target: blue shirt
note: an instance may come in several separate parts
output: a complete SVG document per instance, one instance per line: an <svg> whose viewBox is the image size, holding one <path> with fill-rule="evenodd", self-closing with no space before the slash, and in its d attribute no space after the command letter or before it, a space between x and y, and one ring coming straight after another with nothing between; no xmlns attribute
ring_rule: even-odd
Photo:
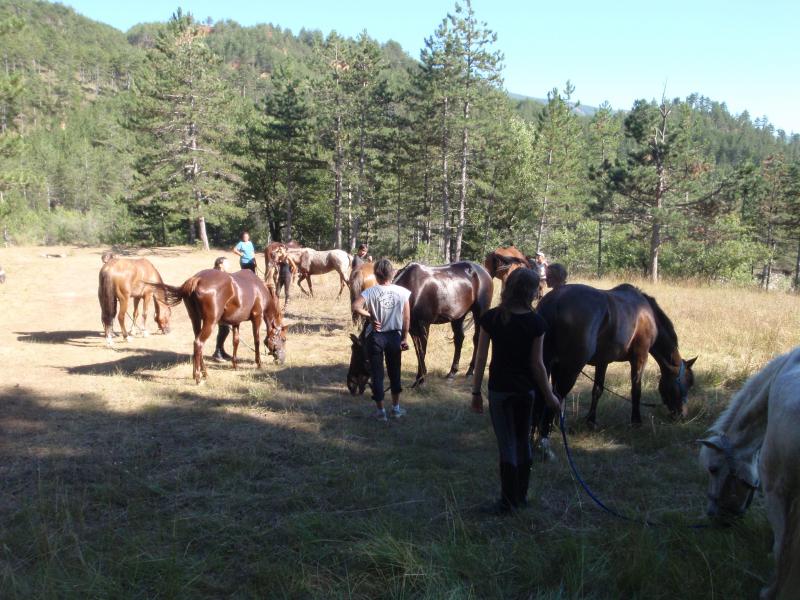
<svg viewBox="0 0 800 600"><path fill-rule="evenodd" d="M240 261L241 264L249 264L255 260L255 253L253 243L250 241L245 242L240 240L235 247L235 249L241 252Z"/></svg>

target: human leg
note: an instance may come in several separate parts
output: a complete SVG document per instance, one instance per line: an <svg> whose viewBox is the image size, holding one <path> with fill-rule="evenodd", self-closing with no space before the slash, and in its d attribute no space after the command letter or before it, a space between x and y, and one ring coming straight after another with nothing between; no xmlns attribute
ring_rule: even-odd
<svg viewBox="0 0 800 600"><path fill-rule="evenodd" d="M526 506L532 459L532 452L529 434L531 430L532 422L533 395L530 393L514 397L512 403L513 422L516 462L516 476L517 481L516 500L518 506Z"/></svg>
<svg viewBox="0 0 800 600"><path fill-rule="evenodd" d="M218 334L217 334L215 351L212 357L215 361L227 361L233 359L224 349L224 343L230 331L230 326L220 323L218 326Z"/></svg>
<svg viewBox="0 0 800 600"><path fill-rule="evenodd" d="M499 450L499 468L501 488L501 496L499 500L488 508L488 512L499 514L509 512L517 507L518 483L515 431L512 404L512 394L496 392L489 390L489 405L490 415Z"/></svg>
<svg viewBox="0 0 800 600"><path fill-rule="evenodd" d="M377 409L383 410L384 390L384 359L383 334L379 332L374 332L368 337L367 350L370 360L371 373L372 397L376 404Z"/></svg>
<svg viewBox="0 0 800 600"><path fill-rule="evenodd" d="M402 392L401 381L401 362L402 352L400 344L400 332L388 332L382 335L386 337L384 348L384 353L387 373L389 378L393 409L393 416L400 416L406 412L399 408L400 393Z"/></svg>

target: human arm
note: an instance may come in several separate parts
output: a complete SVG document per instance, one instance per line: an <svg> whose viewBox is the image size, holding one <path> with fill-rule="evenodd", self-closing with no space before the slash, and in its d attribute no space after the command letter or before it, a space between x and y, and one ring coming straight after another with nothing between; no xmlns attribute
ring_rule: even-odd
<svg viewBox="0 0 800 600"><path fill-rule="evenodd" d="M292 258L287 255L286 260L290 267L293 276L297 273L298 268L296 264Z"/></svg>
<svg viewBox="0 0 800 600"><path fill-rule="evenodd" d="M554 394L543 361L543 348L544 334L534 338L533 345L531 354L532 368L534 379L539 390L542 394L547 404L560 415L564 407L560 399Z"/></svg>
<svg viewBox="0 0 800 600"><path fill-rule="evenodd" d="M408 332L410 328L410 303L407 298L404 303L403 310L402 328L401 335L401 348L405 351L408 347L407 338Z"/></svg>
<svg viewBox="0 0 800 600"><path fill-rule="evenodd" d="M366 299L362 296L358 296L353 302L351 307L353 312L367 318L371 318L371 314L365 308Z"/></svg>
<svg viewBox="0 0 800 600"><path fill-rule="evenodd" d="M477 413L483 413L483 400L481 392L481 387L485 368L487 360L490 337L485 328L481 327L480 330L477 348L475 354L475 358L472 387L471 411Z"/></svg>
<svg viewBox="0 0 800 600"><path fill-rule="evenodd" d="M241 242L239 242L233 247L232 252L235 254L240 257L243 256L243 252L240 250L241 246Z"/></svg>

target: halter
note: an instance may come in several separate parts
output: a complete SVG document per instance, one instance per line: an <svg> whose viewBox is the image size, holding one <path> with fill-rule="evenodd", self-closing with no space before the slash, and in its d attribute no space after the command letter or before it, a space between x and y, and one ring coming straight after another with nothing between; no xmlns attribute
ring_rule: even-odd
<svg viewBox="0 0 800 600"><path fill-rule="evenodd" d="M760 486L758 479L754 485L737 475L737 462L733 454L733 449L730 441L726 434L721 433L718 435L720 443L729 471L729 477L732 477L749 489L743 512L750 508L755 492ZM719 498L710 498L716 502ZM728 477L724 483L723 481L723 488L727 481Z"/></svg>
<svg viewBox="0 0 800 600"><path fill-rule="evenodd" d="M681 359L680 364L679 371L677 376L676 381L680 394L681 401L682 405L686 405L688 402L688 388L683 382L683 377L686 370L685 361Z"/></svg>

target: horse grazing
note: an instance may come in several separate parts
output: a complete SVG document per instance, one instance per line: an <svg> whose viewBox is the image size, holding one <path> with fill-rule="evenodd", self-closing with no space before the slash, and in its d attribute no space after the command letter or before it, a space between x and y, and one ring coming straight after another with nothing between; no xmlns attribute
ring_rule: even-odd
<svg viewBox="0 0 800 600"><path fill-rule="evenodd" d="M760 482L763 489L768 519L773 531L773 552L776 570L770 585L761 591L761 599L796 599L800 585L800 472L797 465L800 460L800 393L800 347L774 359L758 373L751 377L731 400L729 405L712 426L709 436L701 440L700 461L709 474L708 515L725 519L743 514L747 509Z"/></svg>
<svg viewBox="0 0 800 600"><path fill-rule="evenodd" d="M520 267L531 268L531 263L528 257L513 245L506 247L499 247L486 255L484 262L484 267L492 278L497 277L504 285L506 279L510 273Z"/></svg>
<svg viewBox="0 0 800 600"><path fill-rule="evenodd" d="M443 266L430 267L415 263L408 264L395 275L393 283L411 290L410 303L411 312L409 333L412 339L418 361L418 370L413 387L423 383L427 372L425 361L430 324L450 323L454 336L454 355L448 378L452 378L458 370L464 335L464 319L470 312L476 324L473 337L473 352L467 375L472 375L479 332L477 321L490 307L493 291L492 279L483 267L474 262L462 261Z"/></svg>
<svg viewBox="0 0 800 600"><path fill-rule="evenodd" d="M640 424L641 381L648 354L652 355L661 369L659 391L663 402L673 415L687 413L688 392L694 381L692 366L697 359L683 360L678 349L678 339L673 324L653 298L629 284L623 284L607 291L580 284L570 284L545 295L536 310L547 321L549 328L544 343L544 361L553 379L555 391L560 397L565 397L573 387L578 376L586 364L595 366L595 373L591 407L586 418L590 424L595 425L597 403L603 392L607 367L610 362L630 362L632 423Z"/></svg>
<svg viewBox="0 0 800 600"><path fill-rule="evenodd" d="M122 332L124 341L128 341L128 333L125 323L129 299L134 298L133 326L137 327L139 303L143 299L143 311L140 329L143 336L147 336L146 322L150 300L155 299L155 320L162 333L169 333L169 325L171 310L165 301L163 292L147 284L153 282L164 284L160 274L147 259L110 258L100 268L98 294L105 337L108 345L112 345L112 329L113 319L116 313ZM117 301L120 309L117 314Z"/></svg>
<svg viewBox="0 0 800 600"><path fill-rule="evenodd" d="M239 341L239 327L242 321L251 321L255 348L255 360L258 367L262 366L260 352L260 328L263 320L267 327L266 344L270 354L281 364L285 361L286 328L283 324L277 296L272 288L268 288L255 274L248 270L243 270L230 274L217 270L202 270L178 287L161 284L156 286L164 291L167 304L174 306L183 300L191 320L195 337L193 357L193 375L198 385L207 375L203 355L203 348L215 325L220 322L233 328L233 368L237 368L237 353Z"/></svg>
<svg viewBox="0 0 800 600"><path fill-rule="evenodd" d="M325 251L319 251L309 248L302 248L298 249L288 248L288 254L295 262L299 271L299 275L297 283L303 293L313 297L313 287L310 275L319 275L334 271L338 272L340 279L340 287L337 299L341 296L342 291L347 285L348 278L345 273L349 275L350 257L345 251L337 249ZM302 283L305 279L308 284L308 292L303 288Z"/></svg>
<svg viewBox="0 0 800 600"><path fill-rule="evenodd" d="M352 270L348 282L348 286L350 290L350 295L351 305L360 295L363 291L376 285L377 281L374 274L374 264L370 262L364 262ZM357 325L363 322L363 318L353 311L352 316L353 324Z"/></svg>

